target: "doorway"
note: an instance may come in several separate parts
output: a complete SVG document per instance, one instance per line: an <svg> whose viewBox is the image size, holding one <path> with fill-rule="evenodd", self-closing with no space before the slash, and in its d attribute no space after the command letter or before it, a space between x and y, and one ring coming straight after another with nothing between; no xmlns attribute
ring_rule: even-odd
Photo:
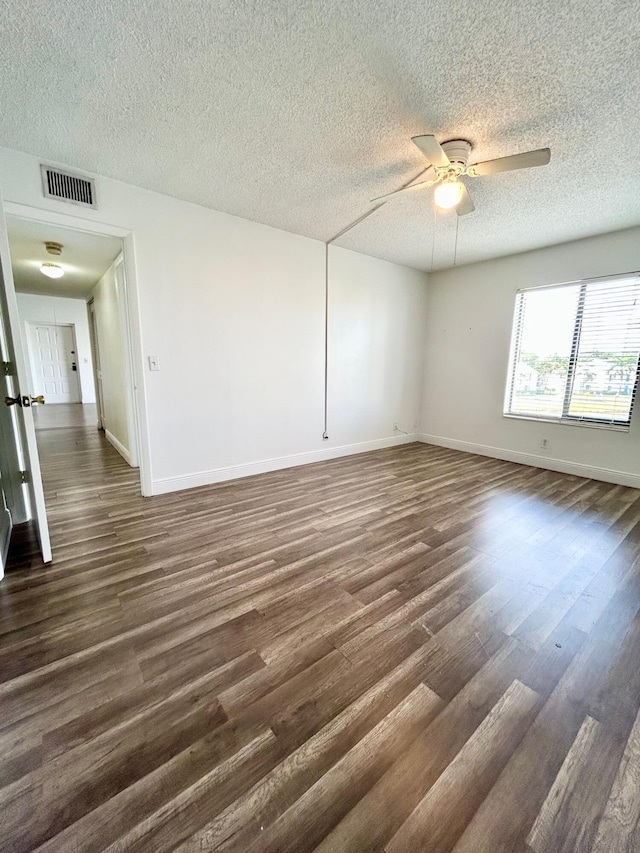
<svg viewBox="0 0 640 853"><path fill-rule="evenodd" d="M100 469L115 451L111 468L120 464L136 469L139 460L136 405L130 339L123 240L119 236L93 233L56 222L50 223L8 213L6 219L11 265L15 287L19 323L34 404L32 408L37 443L43 471L46 504L59 498L47 486L47 472L59 467L62 452L68 469L68 483L75 477L80 485L86 469ZM56 278L48 277L53 265ZM45 404L36 402L41 395Z"/></svg>
<svg viewBox="0 0 640 853"><path fill-rule="evenodd" d="M71 233L117 239L121 248L124 277L122 298L128 391L128 398L132 401L130 418L134 440L132 448L138 459L131 457L131 467L127 468L142 495L153 495L153 488L144 385L140 315L136 277L134 235L130 229L97 221L92 217L71 214L3 200L0 190L0 362L6 403L0 425L0 495L8 512L0 513L0 551L8 533L12 541L23 538L14 525L32 527L26 536L32 547L32 559L50 562L52 556L36 434L34 413L38 407L30 394L31 375L13 275L12 252L10 248L6 218L20 220L42 227L60 226L66 238ZM83 396L87 368L93 375L93 366L86 356L81 358L78 367ZM27 264L39 269L42 263L32 258ZM64 322L54 312L52 323ZM4 564L0 559L0 580L3 576ZM82 300L85 320L87 316L86 305ZM95 428L94 437L102 434ZM68 271L73 272L72 265L67 265ZM77 339L80 329L76 323ZM1 519L5 515L8 525ZM95 390L93 378L90 385Z"/></svg>

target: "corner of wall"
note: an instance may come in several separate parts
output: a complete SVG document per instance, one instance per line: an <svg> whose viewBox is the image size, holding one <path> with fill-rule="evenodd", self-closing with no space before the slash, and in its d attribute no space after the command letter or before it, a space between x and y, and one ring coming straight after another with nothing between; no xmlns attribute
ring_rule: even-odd
<svg viewBox="0 0 640 853"><path fill-rule="evenodd" d="M430 294L432 272L424 271L425 283L425 293L423 323L422 354L420 370L420 382L418 399L417 404L417 434L421 433L425 431L426 426L424 422L424 408L426 400L426 390L425 386L427 362L428 325Z"/></svg>

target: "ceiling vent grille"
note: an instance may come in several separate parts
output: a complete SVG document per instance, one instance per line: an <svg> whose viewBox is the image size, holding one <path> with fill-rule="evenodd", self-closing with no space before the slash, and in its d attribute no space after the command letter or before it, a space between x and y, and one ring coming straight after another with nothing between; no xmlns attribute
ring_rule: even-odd
<svg viewBox="0 0 640 853"><path fill-rule="evenodd" d="M88 178L68 173L43 165L41 167L44 197L51 198L93 208L97 208L95 188L95 180Z"/></svg>

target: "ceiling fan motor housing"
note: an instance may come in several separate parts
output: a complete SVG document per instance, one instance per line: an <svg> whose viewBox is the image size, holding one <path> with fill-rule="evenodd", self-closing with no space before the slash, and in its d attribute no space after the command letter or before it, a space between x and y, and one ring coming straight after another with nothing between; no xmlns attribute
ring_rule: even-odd
<svg viewBox="0 0 640 853"><path fill-rule="evenodd" d="M442 148L445 152L450 162L451 166L446 168L445 172L455 171L458 175L465 171L471 150L471 143L465 140L451 140L442 144Z"/></svg>

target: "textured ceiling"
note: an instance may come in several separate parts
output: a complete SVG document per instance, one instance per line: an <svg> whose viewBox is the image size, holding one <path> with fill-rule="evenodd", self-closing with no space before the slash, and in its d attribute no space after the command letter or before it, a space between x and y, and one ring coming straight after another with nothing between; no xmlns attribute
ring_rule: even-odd
<svg viewBox="0 0 640 853"><path fill-rule="evenodd" d="M328 239L368 209L370 198L401 186L424 166L409 137L434 132L440 140L464 137L473 143L473 162L550 145L553 161L545 168L467 180L477 211L459 220L457 263L492 257L640 224L640 111L638 107L640 4L635 0L509 0L376 0L189 0L108 0L60 0L53 15L50 0L0 0L2 47L0 62L1 144L318 239ZM450 266L453 260L457 215L441 213L435 231L430 191L395 199L339 241L343 246L423 269Z"/></svg>
<svg viewBox="0 0 640 853"><path fill-rule="evenodd" d="M20 292L77 298L86 298L96 284L123 249L120 239L91 234L32 221L13 216L6 216L12 266L16 290ZM63 278L52 280L43 275L39 269L42 262L51 262L59 265L66 271ZM63 247L62 254L56 257L47 253L44 246L45 241L60 242Z"/></svg>

